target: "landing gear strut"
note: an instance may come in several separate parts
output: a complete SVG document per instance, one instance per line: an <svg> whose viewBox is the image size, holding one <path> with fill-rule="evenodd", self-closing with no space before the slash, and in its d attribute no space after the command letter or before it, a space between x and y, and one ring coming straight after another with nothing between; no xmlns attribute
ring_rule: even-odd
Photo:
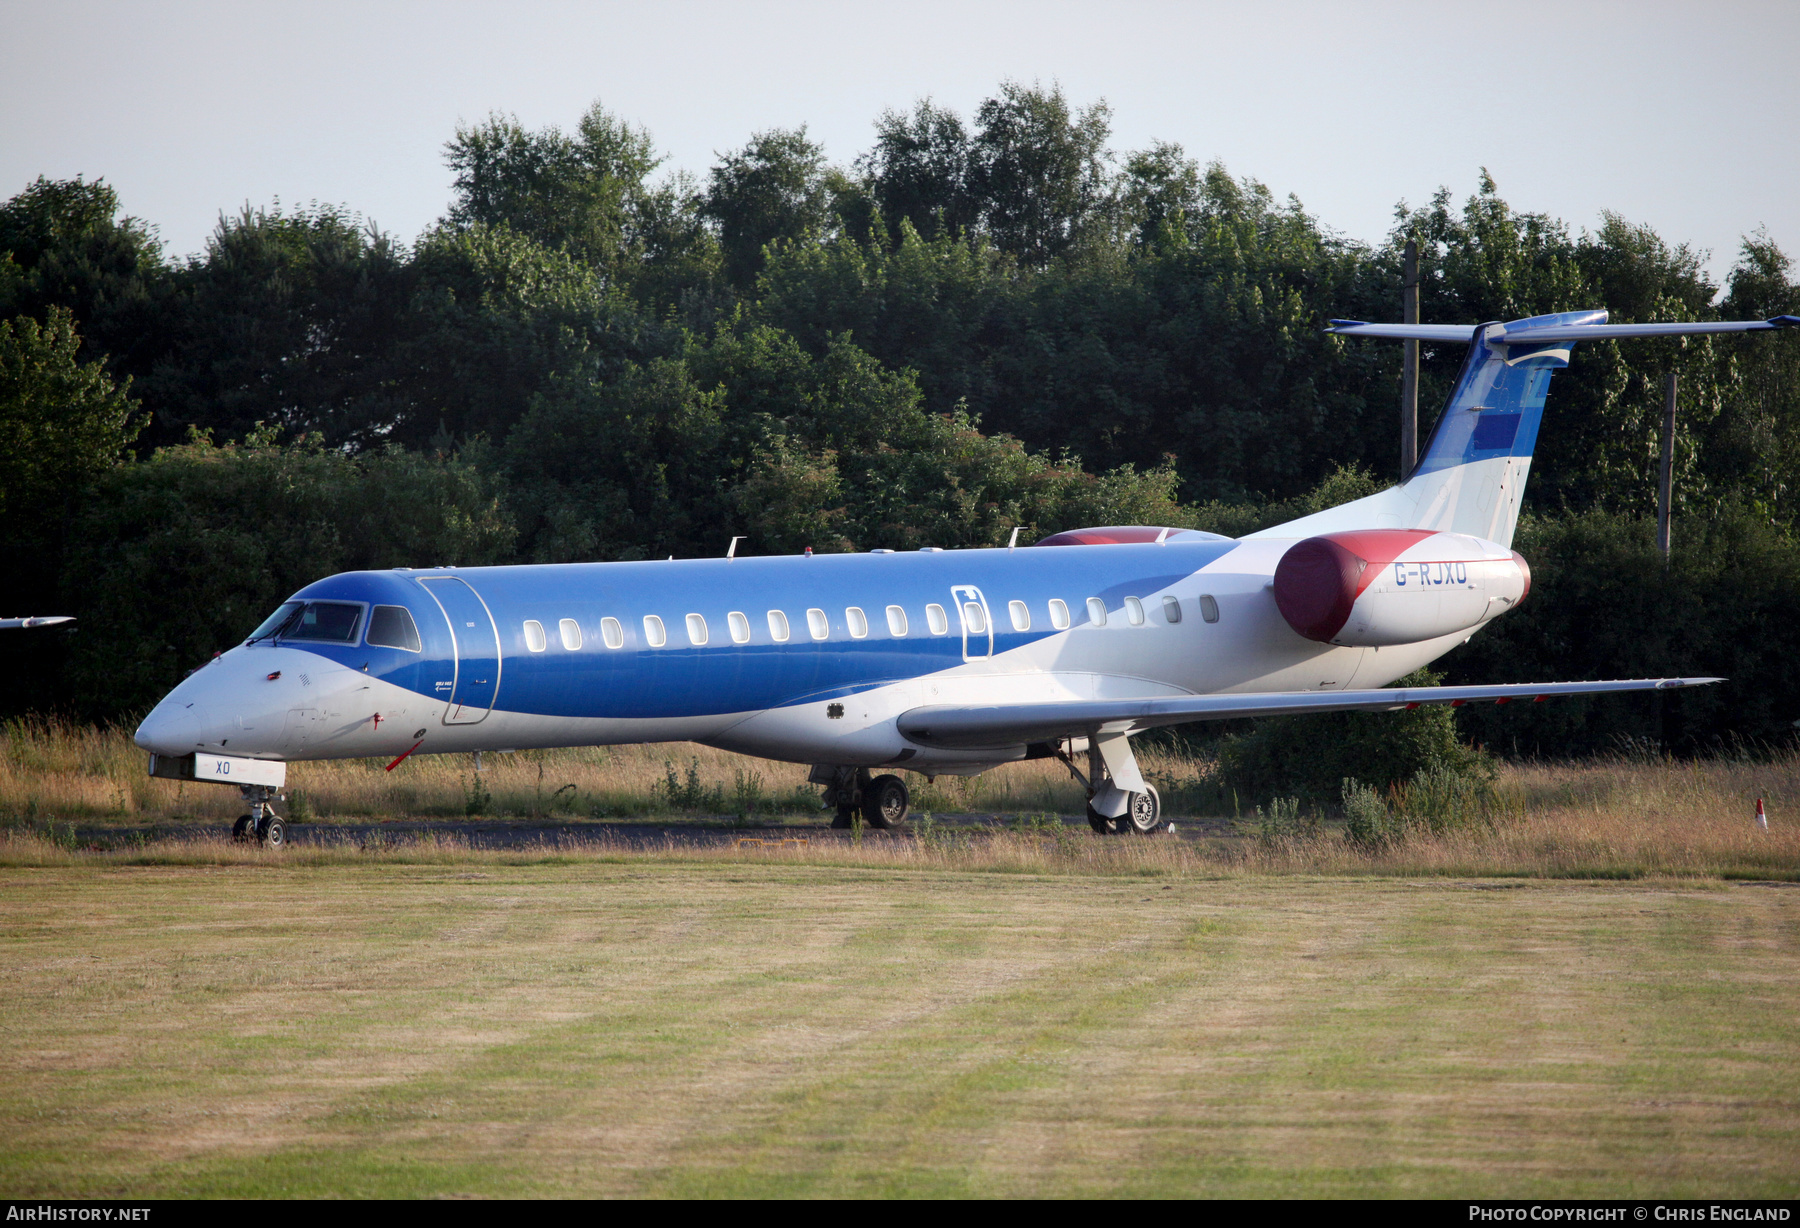
<svg viewBox="0 0 1800 1228"><path fill-rule="evenodd" d="M273 811L272 802L277 795L276 787L264 785L239 785L239 791L250 807L250 812L240 817L233 826L233 841L240 843L258 842L270 849L282 848L285 843L285 822Z"/></svg>
<svg viewBox="0 0 1800 1228"><path fill-rule="evenodd" d="M910 793L905 783L898 775L886 774L872 778L867 768L822 767L814 769L812 780L827 785L824 796L825 805L836 810L831 826L835 829L851 829L859 817L870 827L883 830L895 830L903 827L910 809Z"/></svg>
<svg viewBox="0 0 1800 1228"><path fill-rule="evenodd" d="M1087 792L1086 816L1092 830L1098 834L1135 833L1148 835L1161 829L1160 795L1156 789L1141 778L1125 734L1108 734L1089 739L1087 748L1088 770L1085 775L1076 765L1071 755L1059 746L1055 755Z"/></svg>

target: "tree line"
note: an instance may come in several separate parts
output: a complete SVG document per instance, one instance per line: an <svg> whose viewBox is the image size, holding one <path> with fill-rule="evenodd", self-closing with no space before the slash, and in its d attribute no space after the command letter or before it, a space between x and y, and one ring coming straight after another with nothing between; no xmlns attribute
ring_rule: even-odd
<svg viewBox="0 0 1800 1228"><path fill-rule="evenodd" d="M300 584L336 569L414 564L617 559L716 554L733 533L758 552L987 545L1082 524L1142 522L1241 532L1394 478L1399 347L1326 336L1327 318L1398 319L1400 247L1420 242L1424 319L1465 323L1603 305L1619 320L1761 317L1800 310L1790 261L1765 234L1747 236L1723 287L1708 280L1701 254L1609 213L1592 232L1510 207L1484 172L1471 195L1397 208L1392 232L1374 246L1346 239L1293 201L1167 144L1114 152L1107 105L1073 106L1058 88L1006 83L966 117L928 101L877 117L871 148L839 165L803 129L760 131L700 176L663 166L650 133L595 104L572 129L527 129L505 114L457 129L444 148L454 187L442 220L407 245L340 205L247 207L223 217L201 253L175 260L104 182L38 180L0 206L0 526L13 551L9 595L19 611L81 614L76 635L3 644L9 711L54 708L113 718L141 708ZM1445 661L1452 674L1586 676L1611 664L1658 672L1749 652L1763 682L1787 678L1800 434L1800 345L1780 336L1589 344L1556 380L1518 543L1540 573L1536 600ZM1522 752L1589 751L1630 735L1690 748L1731 735L1771 739L1798 713L1766 685L1767 700L1681 714L1589 706L1572 728L1535 713L1509 726ZM1664 373L1681 375L1676 571L1646 555ZM1453 346L1425 353L1421 403L1440 404L1462 356ZM1633 638L1632 618L1682 632ZM1620 628L1598 658L1595 633Z"/></svg>

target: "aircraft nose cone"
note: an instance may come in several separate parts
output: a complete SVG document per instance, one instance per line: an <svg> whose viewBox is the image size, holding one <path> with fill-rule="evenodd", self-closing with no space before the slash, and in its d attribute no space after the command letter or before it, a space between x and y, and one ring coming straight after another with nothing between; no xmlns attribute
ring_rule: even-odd
<svg viewBox="0 0 1800 1228"><path fill-rule="evenodd" d="M140 747L158 754L181 755L194 751L196 744L206 740L205 735L212 723L210 714L197 704L166 702L157 706L138 727L133 739Z"/></svg>

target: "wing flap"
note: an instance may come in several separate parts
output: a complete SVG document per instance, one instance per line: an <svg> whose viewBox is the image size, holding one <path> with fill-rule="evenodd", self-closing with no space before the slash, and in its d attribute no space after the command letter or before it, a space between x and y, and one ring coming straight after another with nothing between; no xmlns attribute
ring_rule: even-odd
<svg viewBox="0 0 1800 1228"><path fill-rule="evenodd" d="M1123 733L1198 721L1342 711L1389 711L1425 704L1526 701L1555 696L1672 689L1712 684L1724 679L1704 677L1445 687L1398 688L1336 692L1276 692L1256 694L1223 694L1092 701L1078 700L971 707L938 705L915 708L901 715L897 724L902 736L921 745L947 749L1003 748L1070 737Z"/></svg>

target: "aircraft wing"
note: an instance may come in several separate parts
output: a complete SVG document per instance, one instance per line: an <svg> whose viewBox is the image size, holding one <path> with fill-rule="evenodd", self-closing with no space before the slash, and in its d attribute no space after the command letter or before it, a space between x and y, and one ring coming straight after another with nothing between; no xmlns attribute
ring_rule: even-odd
<svg viewBox="0 0 1800 1228"><path fill-rule="evenodd" d="M919 707L903 713L897 724L903 736L923 746L962 749L1000 748L1067 737L1136 731L1198 721L1341 711L1389 711L1427 704L1529 701L1555 696L1685 688L1719 682L1722 678L1700 677L1478 686L1391 688L1334 692L1284 692L1171 696L1092 701L1074 700L970 707L943 705Z"/></svg>

